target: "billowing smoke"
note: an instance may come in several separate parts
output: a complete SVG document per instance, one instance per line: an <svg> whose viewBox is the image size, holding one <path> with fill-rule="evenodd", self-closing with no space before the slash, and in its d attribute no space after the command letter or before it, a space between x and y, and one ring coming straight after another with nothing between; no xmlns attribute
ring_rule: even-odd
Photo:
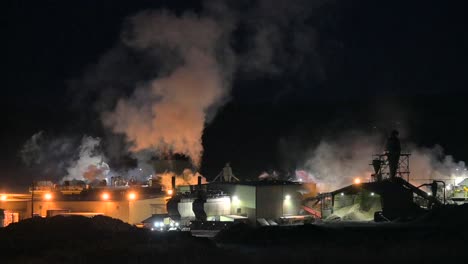
<svg viewBox="0 0 468 264"><path fill-rule="evenodd" d="M175 176L176 178L176 186L183 185L196 185L198 182L198 176L202 177L201 181L202 185L206 183L206 178L197 172L194 173L193 171L189 169L185 169L181 175L176 175L175 173L171 172L161 173L163 174L158 175L161 185L165 188L163 189L168 190L172 189L172 177Z"/></svg>
<svg viewBox="0 0 468 264"><path fill-rule="evenodd" d="M123 98L118 101L114 110L103 115L103 123L115 132L124 134L127 140L132 143L130 151L135 152L152 149L157 153L179 153L188 156L196 166L199 166L203 149L201 140L207 116L212 116L227 97L230 87L229 81L231 77L233 66L230 60L231 52L226 42L225 30L214 20L187 13L179 17L167 12L143 12L129 19L129 29L125 32L123 41L129 48L142 52L164 54L160 56L160 69L155 78L150 81L139 86L130 98Z"/></svg>
<svg viewBox="0 0 468 264"><path fill-rule="evenodd" d="M84 136L79 147L78 152L78 157L76 160L72 161L70 165L67 169L67 175L63 180L85 180L89 182L93 182L105 179L110 170L109 166L105 162L105 158L99 149L100 145L100 139L87 136Z"/></svg>
<svg viewBox="0 0 468 264"><path fill-rule="evenodd" d="M25 143L19 153L23 162L31 171L30 173L34 175L36 179L42 178L42 179L47 180L60 181L66 173L66 171L74 157L76 153L75 149L78 143L76 140L70 137L63 137L59 136L52 139L46 136L44 132L42 131L36 133L29 139Z"/></svg>
<svg viewBox="0 0 468 264"><path fill-rule="evenodd" d="M359 178L363 182L369 181L372 173L374 172L372 166L369 165L372 159L372 154L382 154L384 150L385 137L382 135L367 135L364 133L350 132L352 133L345 133L340 136L323 140L308 154L302 166L303 170L298 170L296 173L297 180L306 181L312 181L317 183L317 187L320 192L325 192L337 189L353 183L354 178ZM430 148L419 147L411 143L405 143L403 139L402 146L402 152L410 152L410 182L416 185L430 182L433 180L442 180L453 184L468 176L464 162L460 161L456 162L452 156L444 154L442 147L438 146Z"/></svg>
<svg viewBox="0 0 468 264"><path fill-rule="evenodd" d="M167 10L144 11L129 18L125 24L121 37L114 47L103 55L97 64L90 68L82 79L71 81L71 90L81 101L98 99L92 109L102 114L102 124L116 134L123 135L127 143L105 145L108 156L118 160L127 149L134 154L142 150L150 150L157 156L178 153L190 157L194 165L199 168L203 151L202 134L205 127L213 118L221 106L229 99L232 81L235 77L241 79L257 73L270 75L301 72L297 75L310 76L318 71L309 67L301 67L305 61L320 64L316 51L317 33L310 19L322 1L291 0L286 5L281 1L210 1L206 0L196 14L189 11L176 15ZM77 105L78 110L82 111L82 105ZM276 10L281 10L279 15Z"/></svg>
<svg viewBox="0 0 468 264"><path fill-rule="evenodd" d="M410 166L411 172L410 180L413 184L418 185L429 182L433 180L441 180L447 184L457 184L465 178L468 178L467 170L465 162L461 161L457 161L450 155L446 155L442 147L438 145L431 148L417 148L413 146L411 148L411 162Z"/></svg>
<svg viewBox="0 0 468 264"><path fill-rule="evenodd" d="M23 146L20 153L23 163L29 167L37 180L50 180L54 182L60 182L64 180L85 180L89 182L104 179L110 169L105 162L105 158L100 149L100 139L87 136L84 136L81 140L71 137L55 137L52 139L48 138L42 130L32 136Z"/></svg>
<svg viewBox="0 0 468 264"><path fill-rule="evenodd" d="M369 165L372 158L372 154L379 153L383 151L381 144L378 144L382 141L380 137L367 135L356 132L350 132L337 137L321 141L310 153L303 166L304 170L311 174L304 178L317 182L317 188L322 192L329 191L351 184L354 178L358 177L363 180L368 180L373 171Z"/></svg>
<svg viewBox="0 0 468 264"><path fill-rule="evenodd" d="M42 147L42 143L44 131L40 131L36 133L25 143L20 151L20 155L23 162L28 166L32 166L32 165L41 163L45 158L41 149Z"/></svg>

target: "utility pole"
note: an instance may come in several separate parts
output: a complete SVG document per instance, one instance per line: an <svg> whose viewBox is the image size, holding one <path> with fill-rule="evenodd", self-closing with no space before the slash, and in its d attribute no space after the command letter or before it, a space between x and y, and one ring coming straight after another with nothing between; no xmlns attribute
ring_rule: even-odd
<svg viewBox="0 0 468 264"><path fill-rule="evenodd" d="M35 217L34 216L34 181L32 182L31 193L31 218Z"/></svg>

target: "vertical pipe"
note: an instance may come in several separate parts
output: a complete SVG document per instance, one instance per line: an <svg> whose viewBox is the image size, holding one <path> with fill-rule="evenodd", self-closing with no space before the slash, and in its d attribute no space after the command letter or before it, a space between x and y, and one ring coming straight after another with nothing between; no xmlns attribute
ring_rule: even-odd
<svg viewBox="0 0 468 264"><path fill-rule="evenodd" d="M34 214L34 181L32 182L31 195L31 218L33 218Z"/></svg>
<svg viewBox="0 0 468 264"><path fill-rule="evenodd" d="M175 192L176 186L176 177L174 176L172 176L171 180L172 180L171 184L172 182L172 188L173 192Z"/></svg>

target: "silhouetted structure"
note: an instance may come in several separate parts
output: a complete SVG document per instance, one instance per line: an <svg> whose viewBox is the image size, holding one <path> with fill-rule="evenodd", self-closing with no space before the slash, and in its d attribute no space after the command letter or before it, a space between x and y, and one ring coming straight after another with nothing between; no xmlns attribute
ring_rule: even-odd
<svg viewBox="0 0 468 264"><path fill-rule="evenodd" d="M226 163L225 167L223 169L215 178L212 182L239 182L239 179L233 174L232 169L230 166L230 163Z"/></svg>
<svg viewBox="0 0 468 264"><path fill-rule="evenodd" d="M399 137L398 139L399 132L395 130L393 130L390 136L387 141L386 148L386 154L388 159L388 163L390 174L389 173L390 179L396 178L395 177L399 166L399 162L401 151L401 147Z"/></svg>

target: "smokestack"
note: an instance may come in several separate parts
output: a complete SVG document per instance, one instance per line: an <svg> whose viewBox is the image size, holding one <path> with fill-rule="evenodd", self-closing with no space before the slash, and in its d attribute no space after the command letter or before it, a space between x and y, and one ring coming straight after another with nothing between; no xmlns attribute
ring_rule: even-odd
<svg viewBox="0 0 468 264"><path fill-rule="evenodd" d="M175 191L176 187L176 176L172 176L172 190Z"/></svg>

